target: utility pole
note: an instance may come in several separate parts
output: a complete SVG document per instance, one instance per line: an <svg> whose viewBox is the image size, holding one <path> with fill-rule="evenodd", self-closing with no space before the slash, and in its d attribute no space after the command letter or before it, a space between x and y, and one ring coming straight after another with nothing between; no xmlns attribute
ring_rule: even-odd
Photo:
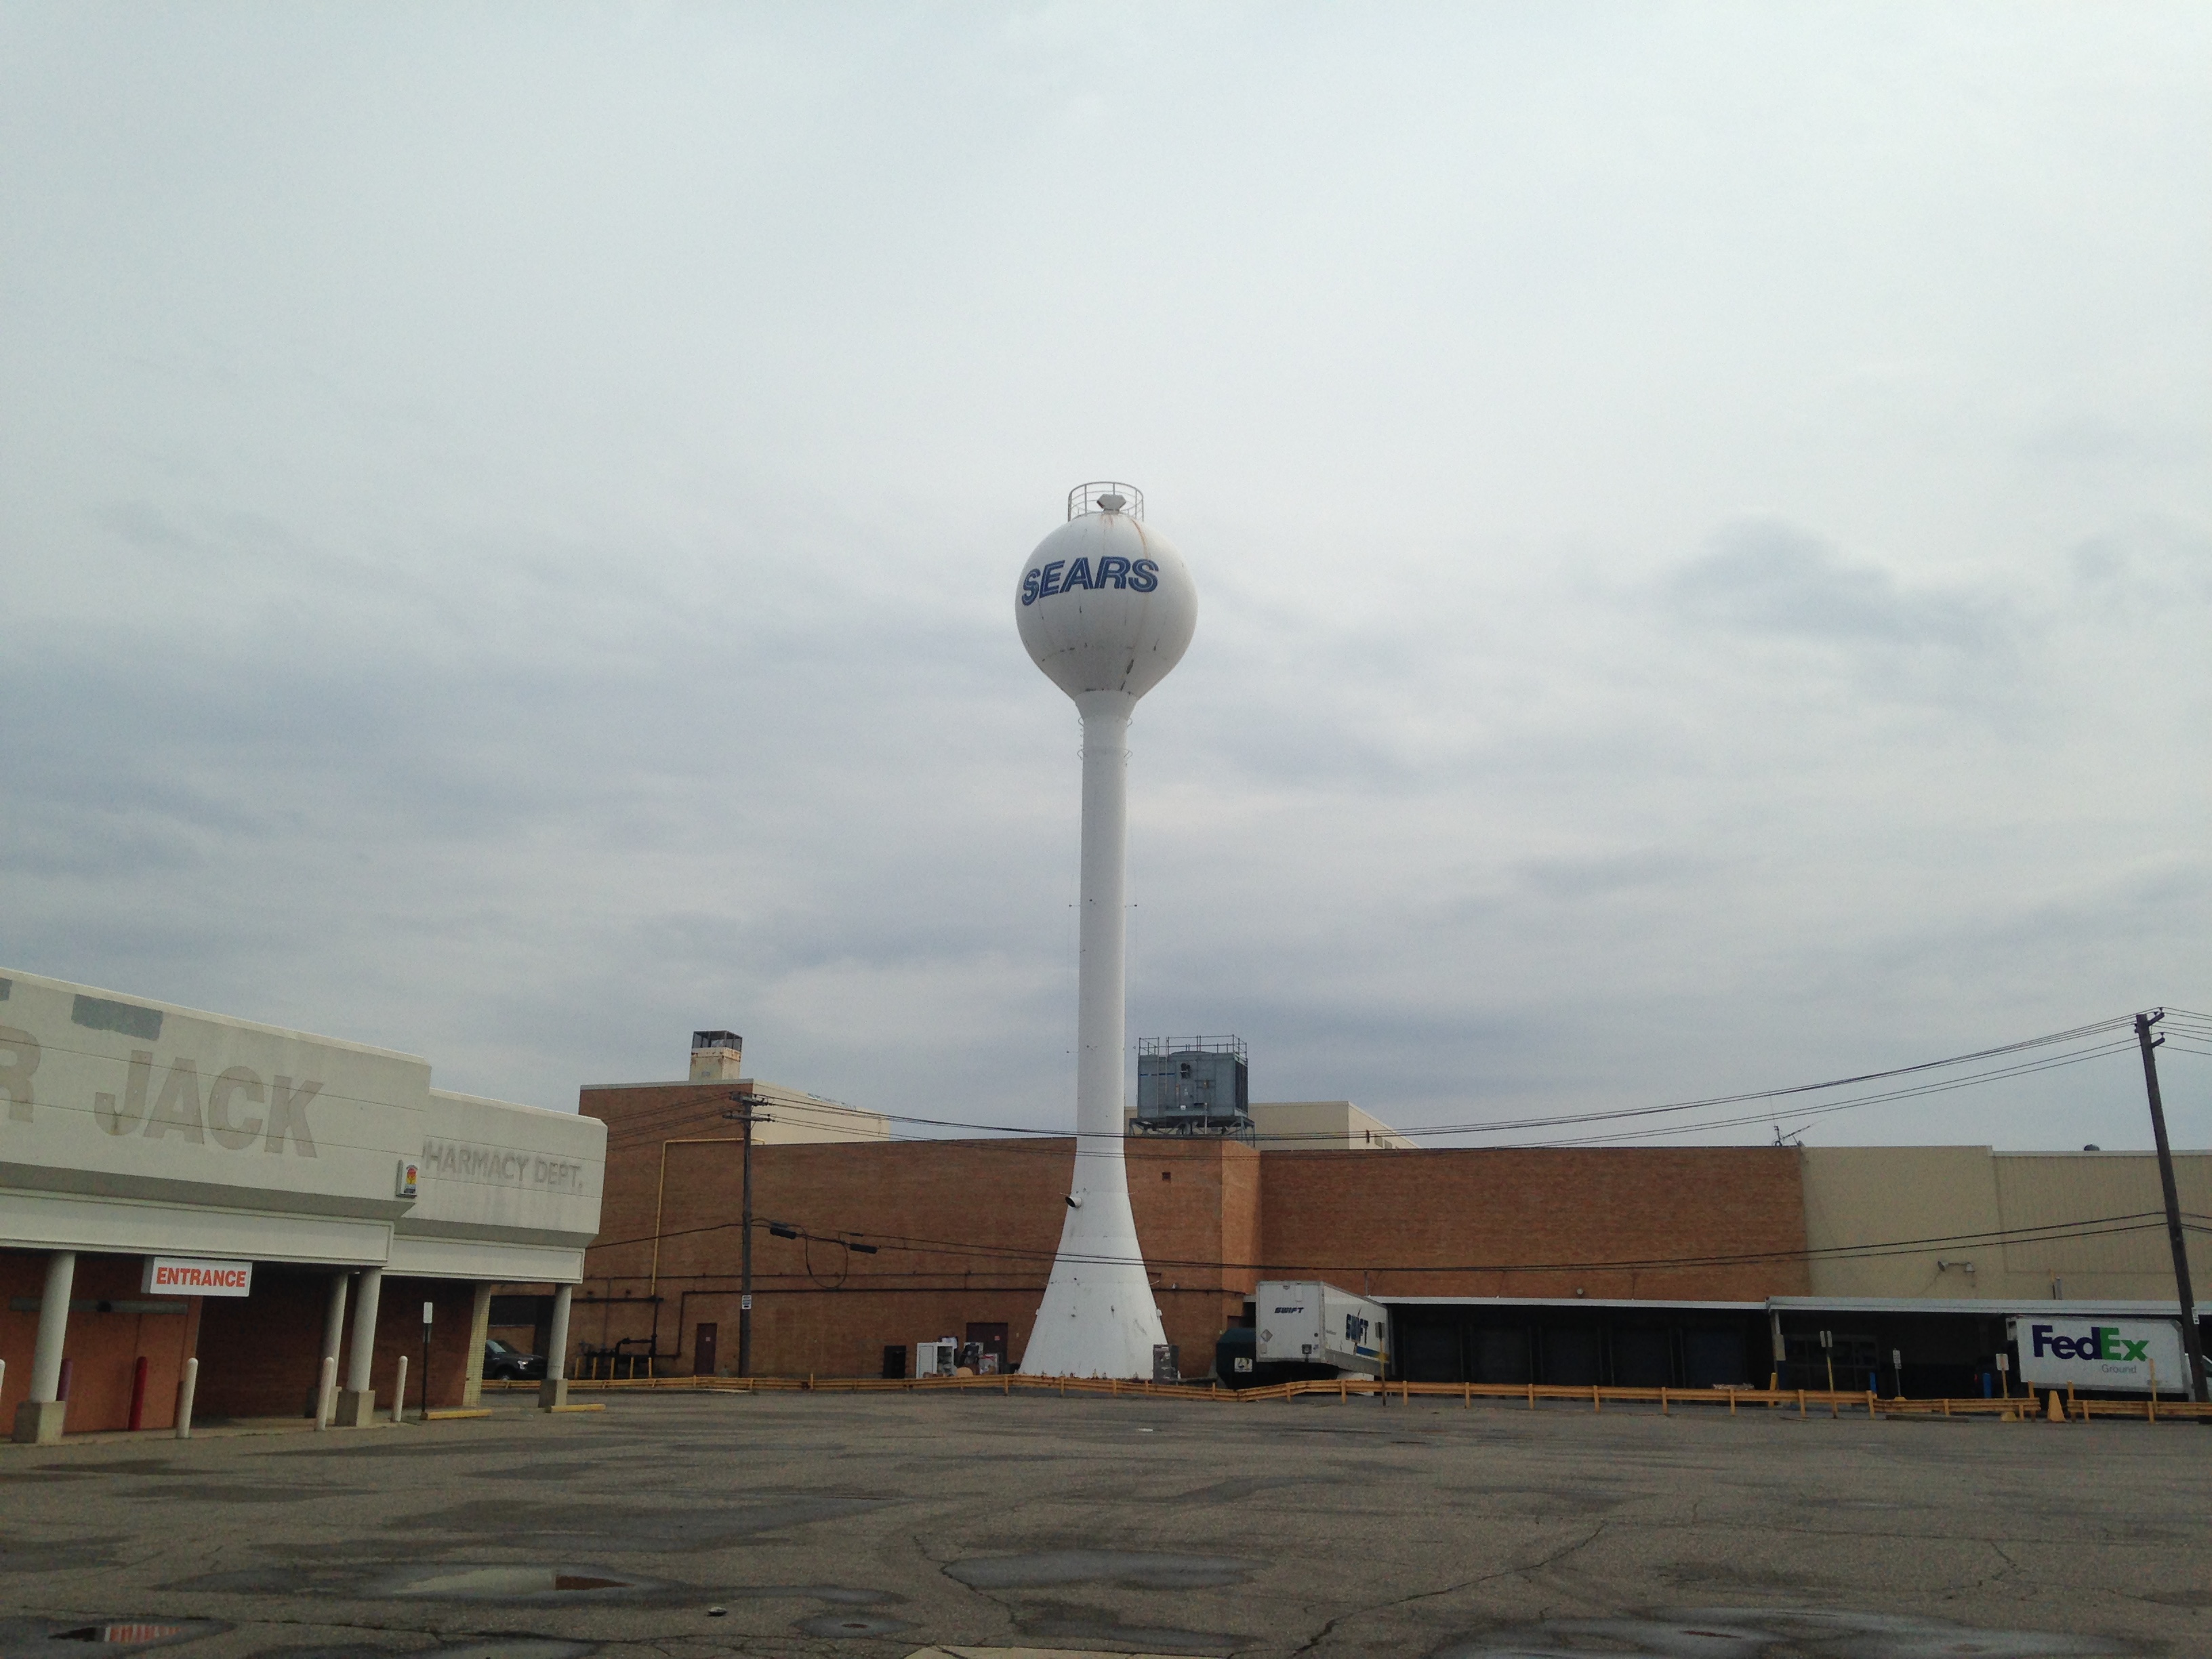
<svg viewBox="0 0 2212 1659"><path fill-rule="evenodd" d="M775 1120L757 1109L767 1101L757 1094L732 1095L732 1102L744 1109L723 1113L725 1120L738 1121L744 1126L742 1154L741 1248L740 1273L741 1282L737 1371L740 1376L750 1376L750 1346L752 1314L753 1125Z"/></svg>
<svg viewBox="0 0 2212 1659"><path fill-rule="evenodd" d="M2199 1404L2212 1401L2212 1390L2208 1389L2204 1356L2193 1296L2183 1222L2154 1051L2165 1038L2153 1038L2151 1028L2164 1018L2163 1008L2136 1015L2134 1024L2142 1057L2148 1103L2154 1137L2179 1304L2184 1346L2192 1375L2191 1395Z"/></svg>

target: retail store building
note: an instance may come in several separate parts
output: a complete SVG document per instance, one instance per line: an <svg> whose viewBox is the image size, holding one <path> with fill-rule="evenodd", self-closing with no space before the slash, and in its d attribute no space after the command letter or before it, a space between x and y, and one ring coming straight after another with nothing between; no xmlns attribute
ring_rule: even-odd
<svg viewBox="0 0 2212 1659"><path fill-rule="evenodd" d="M196 1410L202 1418L301 1415L316 1407L325 1358L337 1359L336 1416L356 1423L389 1398L401 1355L414 1362L408 1399L453 1407L472 1399L479 1378L493 1286L510 1280L550 1286L564 1305L599 1224L605 1132L596 1120L433 1089L429 1065L414 1056L242 1021L21 973L0 980L0 1413L20 1438L50 1440L69 1431L170 1425L186 1360L198 1359Z"/></svg>

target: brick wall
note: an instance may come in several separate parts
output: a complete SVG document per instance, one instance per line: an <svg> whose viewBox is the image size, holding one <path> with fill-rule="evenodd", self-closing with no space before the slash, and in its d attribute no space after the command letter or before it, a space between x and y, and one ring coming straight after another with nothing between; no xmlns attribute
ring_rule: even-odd
<svg viewBox="0 0 2212 1659"><path fill-rule="evenodd" d="M1238 1316L1257 1279L1253 1265L1260 1261L1260 1154L1244 1143L1216 1139L1176 1140L1133 1139L1125 1144L1132 1205L1146 1264L1152 1269L1166 1340L1178 1346L1184 1372L1202 1376L1212 1369L1213 1345L1222 1329Z"/></svg>
<svg viewBox="0 0 2212 1659"><path fill-rule="evenodd" d="M1431 1150L1376 1152L1288 1152L1261 1154L1263 1254L1273 1278L1317 1277L1376 1294L1622 1297L1659 1300L1744 1300L1807 1293L1804 1204L1796 1149L1723 1147L1667 1149Z"/></svg>
<svg viewBox="0 0 2212 1659"><path fill-rule="evenodd" d="M311 1415L319 1377L331 1272L263 1266L256 1267L252 1296L237 1299L207 1298L200 1337L201 1367L195 1414L213 1419ZM400 1278L387 1274L383 1279L371 1376L380 1410L388 1410L401 1353L409 1358L408 1406L411 1412L421 1398L422 1304L428 1299L435 1304L431 1362L431 1405L453 1407L461 1403L469 1348L474 1287L470 1282ZM337 1386L345 1387L353 1334L355 1304L349 1293Z"/></svg>
<svg viewBox="0 0 2212 1659"><path fill-rule="evenodd" d="M178 1384L195 1338L204 1299L147 1295L140 1290L144 1257L86 1254L76 1256L71 1303L180 1304L184 1312L155 1314L92 1309L71 1311L64 1352L69 1368L67 1431L126 1429L137 1359L149 1362L142 1427L173 1428ZM47 1257L44 1252L0 1250L0 1358L7 1363L3 1389L0 1389L0 1433L11 1432L17 1405L28 1398L39 1313L10 1306L18 1299L33 1303L42 1297Z"/></svg>
<svg viewBox="0 0 2212 1659"><path fill-rule="evenodd" d="M963 1334L968 1322L1006 1322L1011 1355L1023 1352L1058 1237L1073 1155L1070 1140L763 1146L754 1149L755 1214L812 1236L788 1241L755 1229L754 1370L765 1374L878 1375L884 1346ZM647 1138L611 1133L602 1237L611 1242L588 1253L582 1301L572 1311L571 1344L610 1346L617 1337L657 1335L665 1371L689 1372L697 1323L716 1322L720 1365L736 1364L742 1144L664 1145L659 1125ZM658 1192L663 1234L657 1278L649 1244ZM834 1240L847 1233L878 1246L878 1255L849 1254Z"/></svg>
<svg viewBox="0 0 2212 1659"><path fill-rule="evenodd" d="M1260 1152L1234 1141L1137 1141L1127 1145L1132 1204L1169 1340L1181 1346L1186 1372L1204 1374L1216 1339L1261 1278L1318 1277L1376 1293L1749 1300L1805 1291L1803 1203L1794 1148ZM1005 1322L1015 1360L1024 1353L1060 1229L1073 1152L1069 1139L757 1146L755 1216L798 1227L810 1240L755 1235L753 1370L764 1375L877 1375L885 1346L963 1334L969 1322ZM604 1245L593 1248L572 1323L572 1343L608 1346L618 1337L653 1338L664 1375L690 1372L698 1325L716 1324L718 1369L736 1367L742 1144L711 1132L727 1103L717 1095L611 1133ZM878 1246L875 1255L847 1252L839 1236ZM657 1277L651 1259L658 1201L662 1239Z"/></svg>

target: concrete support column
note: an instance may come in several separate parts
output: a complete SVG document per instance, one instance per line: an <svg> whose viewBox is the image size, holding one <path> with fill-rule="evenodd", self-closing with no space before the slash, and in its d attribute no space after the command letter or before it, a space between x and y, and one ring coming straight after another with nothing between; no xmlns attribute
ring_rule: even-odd
<svg viewBox="0 0 2212 1659"><path fill-rule="evenodd" d="M364 1268L360 1276L345 1389L340 1394L334 1421L344 1426L368 1427L374 1422L375 1399L372 1381L382 1274L380 1267Z"/></svg>
<svg viewBox="0 0 2212 1659"><path fill-rule="evenodd" d="M343 1346L344 1317L351 1275L343 1272L331 1274L326 1305L325 1322L320 1352L320 1361L331 1363L333 1376ZM308 1415L319 1414L324 1404L319 1398L323 1372L320 1363L312 1389Z"/></svg>
<svg viewBox="0 0 2212 1659"><path fill-rule="evenodd" d="M548 1345L546 1376L541 1386L539 1407L549 1411L567 1405L565 1358L568 1342L570 1309L573 1287L566 1284L556 1287L550 1337Z"/></svg>
<svg viewBox="0 0 2212 1659"><path fill-rule="evenodd" d="M75 1252L55 1252L49 1255L40 1307L27 1399L18 1407L12 1437L18 1443L52 1444L61 1441L66 1406L58 1397L76 1257Z"/></svg>
<svg viewBox="0 0 2212 1659"><path fill-rule="evenodd" d="M475 1285L462 1402L464 1408L474 1408L480 1405L484 1360L493 1287L488 1281Z"/></svg>

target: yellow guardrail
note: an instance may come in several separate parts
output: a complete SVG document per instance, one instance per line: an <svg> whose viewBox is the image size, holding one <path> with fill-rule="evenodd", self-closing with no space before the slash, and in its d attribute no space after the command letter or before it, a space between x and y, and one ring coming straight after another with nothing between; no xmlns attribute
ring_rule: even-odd
<svg viewBox="0 0 2212 1659"><path fill-rule="evenodd" d="M1657 1406L1663 1415L1676 1407L1724 1409L1732 1414L1749 1407L1837 1417L1864 1412L1869 1418L1933 1416L2045 1420L2050 1410L2046 1398L2036 1397L1937 1399L1883 1398L1869 1392L1743 1388L1642 1388L1565 1385L1419 1382L1358 1377L1293 1382L1243 1389L1223 1389L1218 1384L1167 1383L1004 1373L992 1376L890 1379L817 1376L699 1376L569 1380L569 1389L614 1393L884 1393L939 1391L1069 1394L1253 1404L1310 1399L1455 1400L1468 1407L1478 1400L1539 1405L1587 1405L1595 1413L1609 1405ZM2157 1421L2212 1420L2212 1406L2173 1400L2119 1401L2062 1400L2064 1419L2077 1422L2102 1419ZM537 1382L484 1382L484 1389L538 1389Z"/></svg>

